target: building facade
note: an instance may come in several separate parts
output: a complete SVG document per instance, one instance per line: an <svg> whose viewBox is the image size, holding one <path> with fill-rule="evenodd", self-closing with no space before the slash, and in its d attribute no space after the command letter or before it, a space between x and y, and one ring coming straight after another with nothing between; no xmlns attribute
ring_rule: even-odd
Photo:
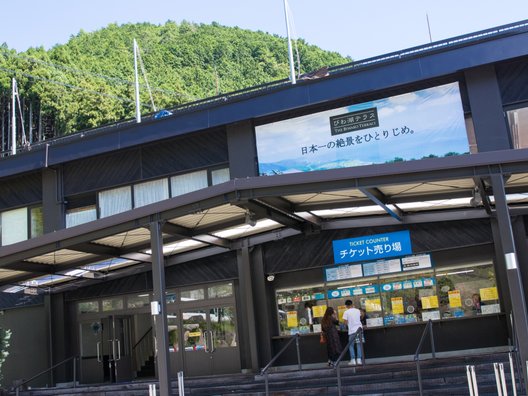
<svg viewBox="0 0 528 396"><path fill-rule="evenodd" d="M13 330L9 355L3 367L4 386L76 356L81 384L125 381L157 375L162 385L182 371L188 376L258 371L293 335L300 334L303 363L326 362L326 352L319 343L320 319L329 305L342 314L345 300L350 299L365 311L366 359L390 359L414 354L425 323L432 319L438 351L461 353L470 350L504 350L516 345L522 362L528 360L528 331L525 294L528 281L528 23L522 22L330 69L328 76L291 85L283 81L182 106L167 117L127 122L35 144L31 149L2 159L0 169L0 271L2 313L0 327ZM64 364L34 385L48 385L71 379L71 366ZM284 356L277 365L293 364L295 357Z"/></svg>

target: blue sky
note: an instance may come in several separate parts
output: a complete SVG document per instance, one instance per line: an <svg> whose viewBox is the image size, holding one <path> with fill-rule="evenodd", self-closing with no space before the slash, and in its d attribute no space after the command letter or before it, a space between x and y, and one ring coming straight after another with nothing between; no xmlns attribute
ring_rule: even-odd
<svg viewBox="0 0 528 396"><path fill-rule="evenodd" d="M296 36L327 50L333 50L358 60L430 42L425 14L429 17L433 41L447 38L521 20L528 19L528 0L442 0L401 1L381 0L374 2L343 0L331 0L323 2L314 0L288 0L293 14ZM21 2L2 0L0 4L0 43L6 42L10 47L22 52L28 48L42 45L46 48L63 43L81 30L92 31L105 26L109 23L148 22L159 24L169 19L178 22L184 20L201 23L217 22L224 25L263 31L282 36L286 35L282 0L148 0L28 0Z"/></svg>

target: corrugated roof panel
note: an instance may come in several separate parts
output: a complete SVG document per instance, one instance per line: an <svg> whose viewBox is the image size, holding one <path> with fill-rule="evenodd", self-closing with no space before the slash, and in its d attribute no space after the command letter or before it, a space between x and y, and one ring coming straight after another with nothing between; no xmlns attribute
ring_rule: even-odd
<svg viewBox="0 0 528 396"><path fill-rule="evenodd" d="M91 257L98 257L93 254L66 249L62 249L55 252L52 252L47 254L26 259L25 261L37 263L53 265L58 264L63 264L73 262L73 261L89 259Z"/></svg>

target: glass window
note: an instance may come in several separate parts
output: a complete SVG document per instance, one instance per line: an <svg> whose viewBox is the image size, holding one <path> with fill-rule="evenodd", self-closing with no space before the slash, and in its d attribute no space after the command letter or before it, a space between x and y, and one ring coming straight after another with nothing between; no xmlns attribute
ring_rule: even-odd
<svg viewBox="0 0 528 396"><path fill-rule="evenodd" d="M228 297L233 295L233 287L232 283L226 283L228 284L217 285L209 287L208 288L208 298L221 298Z"/></svg>
<svg viewBox="0 0 528 396"><path fill-rule="evenodd" d="M127 306L129 309L140 308L148 306L150 303L150 296L147 292L147 294L143 294L131 296L128 296L127 301Z"/></svg>
<svg viewBox="0 0 528 396"><path fill-rule="evenodd" d="M220 348L237 347L237 342L235 316L235 307L225 306L223 307L210 308L209 314L213 336L214 348Z"/></svg>
<svg viewBox="0 0 528 396"><path fill-rule="evenodd" d="M177 299L177 296L175 291L171 290L170 291L166 291L166 304L172 304L176 303Z"/></svg>
<svg viewBox="0 0 528 396"><path fill-rule="evenodd" d="M211 172L212 181L212 185L214 185L222 183L230 180L230 177L229 168L224 168L222 169L218 169Z"/></svg>
<svg viewBox="0 0 528 396"><path fill-rule="evenodd" d="M102 300L102 309L105 313L107 311L122 310L123 308L123 298L119 297L118 298L114 298L106 299Z"/></svg>
<svg viewBox="0 0 528 396"><path fill-rule="evenodd" d="M432 319L440 319L438 296L436 294L436 282L432 270L420 273L391 276L386 276L380 279L380 285L382 300L382 306L384 313L384 325L409 323Z"/></svg>
<svg viewBox="0 0 528 396"><path fill-rule="evenodd" d="M66 228L72 227L78 225L97 220L97 211L95 205L89 205L91 206L79 207L81 208L70 209L66 211Z"/></svg>
<svg viewBox="0 0 528 396"><path fill-rule="evenodd" d="M173 197L208 187L207 173L206 169L201 171L199 171L177 176L171 177L171 193Z"/></svg>
<svg viewBox="0 0 528 396"><path fill-rule="evenodd" d="M278 310L278 317L281 335L292 335L298 333L320 332L321 328L320 321L324 315L327 307L324 289L322 285L316 285L312 286L308 286L296 289L280 290L276 291L276 298Z"/></svg>
<svg viewBox="0 0 528 396"><path fill-rule="evenodd" d="M181 292L181 295L180 300L186 302L186 301L190 301L203 300L205 297L203 288L199 288L201 289L186 290Z"/></svg>
<svg viewBox="0 0 528 396"><path fill-rule="evenodd" d="M43 212L42 207L33 207L35 208L31 208L30 212L31 224L31 238L37 237L43 235Z"/></svg>
<svg viewBox="0 0 528 396"><path fill-rule="evenodd" d="M21 208L18 209L2 212L0 217L1 221L2 239L2 246L7 245L26 240L28 239L28 208Z"/></svg>
<svg viewBox="0 0 528 396"><path fill-rule="evenodd" d="M78 312L81 314L95 312L99 312L99 305L98 301L86 301L84 302L79 302L78 305Z"/></svg>
<svg viewBox="0 0 528 396"><path fill-rule="evenodd" d="M134 206L139 207L164 200L169 198L168 185L168 179L159 179L161 180L156 180L142 183L134 185Z"/></svg>
<svg viewBox="0 0 528 396"><path fill-rule="evenodd" d="M507 117L510 129L512 140L513 148L515 149L528 147L528 106L523 108L516 109L507 112Z"/></svg>
<svg viewBox="0 0 528 396"><path fill-rule="evenodd" d="M175 313L168 313L167 316L168 325L169 347L169 352L179 352L180 347L179 346L179 339L178 318Z"/></svg>
<svg viewBox="0 0 528 396"><path fill-rule="evenodd" d="M351 300L356 308L360 309L362 316L362 323L367 326L373 327L383 325L379 286L376 278L364 278L357 280L337 283L328 286L328 302L330 306L337 310L340 322L343 322L343 314L346 309L345 300Z"/></svg>
<svg viewBox="0 0 528 396"><path fill-rule="evenodd" d="M123 187L114 189L100 192L99 195L99 201L100 217L102 218L123 212L127 211L132 209L132 194L130 186Z"/></svg>
<svg viewBox="0 0 528 396"><path fill-rule="evenodd" d="M494 268L491 263L468 266L449 268L437 270L437 275L438 289L440 304L440 310L443 318L460 317L500 312L500 307Z"/></svg>

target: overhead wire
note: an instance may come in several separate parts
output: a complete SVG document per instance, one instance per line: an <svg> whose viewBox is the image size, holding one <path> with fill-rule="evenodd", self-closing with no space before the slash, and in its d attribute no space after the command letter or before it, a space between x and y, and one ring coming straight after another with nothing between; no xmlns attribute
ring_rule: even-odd
<svg viewBox="0 0 528 396"><path fill-rule="evenodd" d="M71 84L57 81L34 75L29 73L23 72L18 71L0 66L0 70L17 75L21 75L26 77L35 79L62 86L69 88L78 90L102 96L128 103L135 103L134 100L129 99L106 93L81 87ZM151 104L141 103L142 106L146 107L151 108Z"/></svg>
<svg viewBox="0 0 528 396"><path fill-rule="evenodd" d="M46 61L25 55L16 53L14 54L6 49L0 47L0 52L2 52L8 56L27 60L34 63L37 63L53 67L57 69L61 69L80 74L90 75L120 84L129 85L134 85L135 82L117 77L108 76L103 74L76 68L69 66ZM198 99L185 93L181 93L171 90L149 86L147 81L146 85L140 83L140 86L148 87L149 90L179 97L183 97L190 100L194 100Z"/></svg>

